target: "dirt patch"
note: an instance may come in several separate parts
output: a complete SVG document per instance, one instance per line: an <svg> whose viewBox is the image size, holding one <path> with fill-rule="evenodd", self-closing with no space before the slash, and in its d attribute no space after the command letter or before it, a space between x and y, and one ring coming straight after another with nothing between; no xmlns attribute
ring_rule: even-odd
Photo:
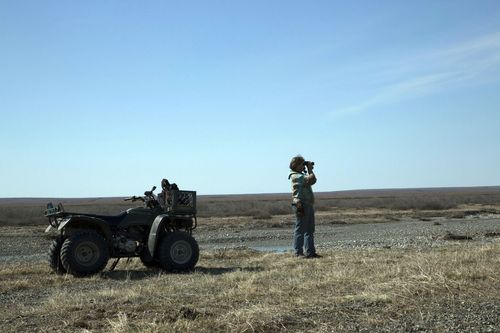
<svg viewBox="0 0 500 333"><path fill-rule="evenodd" d="M448 232L445 236L443 236L444 241L445 240L461 240L459 241L468 240L472 240L474 239L470 236L464 235L459 235Z"/></svg>

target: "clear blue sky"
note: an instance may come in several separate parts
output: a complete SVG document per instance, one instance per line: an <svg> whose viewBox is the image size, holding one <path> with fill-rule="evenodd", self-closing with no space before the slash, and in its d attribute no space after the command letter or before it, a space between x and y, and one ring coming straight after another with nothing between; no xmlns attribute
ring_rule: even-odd
<svg viewBox="0 0 500 333"><path fill-rule="evenodd" d="M288 162L297 153L316 162L317 191L374 188L500 185L500 1L435 1L256 1L34 1L0 0L0 197L80 197L139 195L165 177L186 189L196 190L201 194L289 192Z"/></svg>

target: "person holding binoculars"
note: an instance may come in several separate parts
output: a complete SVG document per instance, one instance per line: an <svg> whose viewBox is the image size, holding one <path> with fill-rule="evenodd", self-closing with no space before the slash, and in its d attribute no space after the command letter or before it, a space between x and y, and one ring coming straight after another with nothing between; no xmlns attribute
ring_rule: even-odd
<svg viewBox="0 0 500 333"><path fill-rule="evenodd" d="M314 242L315 223L314 206L314 195L311 187L316 183L317 179L314 173L314 162L307 161L300 155L293 157L290 163L290 173L288 178L291 180L292 190L292 207L296 218L294 232L293 244L295 256L299 257L314 258L322 257L316 253Z"/></svg>

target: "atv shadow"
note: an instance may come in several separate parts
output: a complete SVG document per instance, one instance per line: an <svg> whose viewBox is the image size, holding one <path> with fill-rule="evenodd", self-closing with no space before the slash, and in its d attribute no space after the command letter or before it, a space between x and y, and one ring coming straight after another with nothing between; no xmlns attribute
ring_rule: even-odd
<svg viewBox="0 0 500 333"><path fill-rule="evenodd" d="M146 279L163 275L184 275L198 273L216 276L239 271L248 272L260 272L264 270L262 267L196 267L192 270L179 272L170 272L159 269L141 270L121 270L105 271L100 274L101 278L115 280L139 280Z"/></svg>
<svg viewBox="0 0 500 333"><path fill-rule="evenodd" d="M101 278L115 280L140 280L154 277L162 274L162 271L158 270L150 269L152 270L121 270L105 271L100 274Z"/></svg>
<svg viewBox="0 0 500 333"><path fill-rule="evenodd" d="M212 275L222 275L228 273L239 271L246 272L261 272L265 270L261 267L195 267L193 272L199 272L203 274Z"/></svg>

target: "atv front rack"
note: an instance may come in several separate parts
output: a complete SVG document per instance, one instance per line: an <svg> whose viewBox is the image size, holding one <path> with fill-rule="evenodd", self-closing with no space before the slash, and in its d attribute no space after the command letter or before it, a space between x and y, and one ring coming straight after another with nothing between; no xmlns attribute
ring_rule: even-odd
<svg viewBox="0 0 500 333"><path fill-rule="evenodd" d="M54 227L57 228L58 224L59 224L57 220L59 217L59 219L65 216L65 212L64 208L61 202L55 208L52 203L47 203L47 208L44 212L45 218L46 216L49 220L49 224Z"/></svg>

